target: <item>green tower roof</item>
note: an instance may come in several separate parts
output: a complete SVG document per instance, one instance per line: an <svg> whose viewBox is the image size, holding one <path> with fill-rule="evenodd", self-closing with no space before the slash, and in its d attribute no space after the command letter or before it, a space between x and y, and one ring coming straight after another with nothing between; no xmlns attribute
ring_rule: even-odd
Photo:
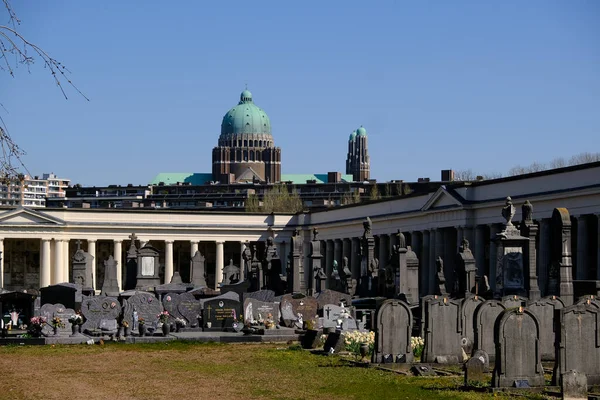
<svg viewBox="0 0 600 400"><path fill-rule="evenodd" d="M264 134L271 135L271 128L269 118L265 112L254 104L252 99L252 95L248 90L244 90L240 96L240 102L228 112L223 117L221 128L221 135L242 134Z"/></svg>
<svg viewBox="0 0 600 400"><path fill-rule="evenodd" d="M358 136L367 136L367 134L366 129L362 126L356 131Z"/></svg>
<svg viewBox="0 0 600 400"><path fill-rule="evenodd" d="M356 131L354 131L350 134L349 139L349 141L351 141L355 139L357 135Z"/></svg>

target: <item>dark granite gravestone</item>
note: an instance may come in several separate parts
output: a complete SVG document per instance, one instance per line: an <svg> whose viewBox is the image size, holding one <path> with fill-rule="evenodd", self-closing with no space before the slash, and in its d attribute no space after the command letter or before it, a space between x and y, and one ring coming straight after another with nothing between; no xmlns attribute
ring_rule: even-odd
<svg viewBox="0 0 600 400"><path fill-rule="evenodd" d="M162 300L163 308L170 314L170 318L173 319L178 318L182 319L183 317L179 311L178 307L180 302L180 293L167 293ZM174 323L174 320L169 322Z"/></svg>
<svg viewBox="0 0 600 400"><path fill-rule="evenodd" d="M475 295L468 295L461 301L461 313L462 325L463 339L467 339L471 349L474 345L475 341L475 329L474 325L475 321L475 311L478 306L483 303L484 300L480 297ZM472 353L466 351L467 355L469 355Z"/></svg>
<svg viewBox="0 0 600 400"><path fill-rule="evenodd" d="M243 316L245 324L250 324L263 319L267 319L269 314L271 315L271 319L278 325L281 319L280 308L280 304L277 302L265 302L250 298L244 300Z"/></svg>
<svg viewBox="0 0 600 400"><path fill-rule="evenodd" d="M452 300L445 296L441 296L426 303L425 318L425 345L422 358L424 362L446 364L462 362L462 356L461 339L462 335L461 328L460 300Z"/></svg>
<svg viewBox="0 0 600 400"><path fill-rule="evenodd" d="M200 299L214 297L219 295L220 291L218 291L208 287L198 287L188 293L191 293L195 298Z"/></svg>
<svg viewBox="0 0 600 400"><path fill-rule="evenodd" d="M525 307L527 303L528 299L524 297L516 295L508 295L510 296L505 296L502 298L502 302L505 306L506 308Z"/></svg>
<svg viewBox="0 0 600 400"><path fill-rule="evenodd" d="M298 322L299 314L302 314L303 321L312 320L317 318L317 312L318 304L316 299L312 297L294 298L290 293L283 296L280 304L281 314L284 326L289 327L294 327L297 320Z"/></svg>
<svg viewBox="0 0 600 400"><path fill-rule="evenodd" d="M170 283L166 284L159 285L155 287L154 292L160 297L168 293L177 293L179 294L184 293L189 290L193 289L192 285L188 283L183 283L180 276L178 271L175 271L172 278Z"/></svg>
<svg viewBox="0 0 600 400"><path fill-rule="evenodd" d="M555 322L557 357L553 377L553 385L559 384L561 375L573 370L586 374L588 385L600 385L600 309L588 302L567 307L557 311L558 318Z"/></svg>
<svg viewBox="0 0 600 400"><path fill-rule="evenodd" d="M476 307L475 316L475 344L474 348L477 350L484 350L490 356L490 361L494 361L496 349L494 339L494 326L499 316L506 308L503 303L497 300L488 300Z"/></svg>
<svg viewBox="0 0 600 400"><path fill-rule="evenodd" d="M231 330L234 320L234 316L237 316L241 314L241 305L239 301L225 298L218 299L208 299L204 301L202 313L203 319L203 329L206 331L224 331Z"/></svg>
<svg viewBox="0 0 600 400"><path fill-rule="evenodd" d="M117 278L117 268L116 270L117 263L114 259L112 255L110 255L108 260L104 261L105 270L104 277L104 281L102 286L101 293L104 296L118 296L120 292L118 283Z"/></svg>
<svg viewBox="0 0 600 400"><path fill-rule="evenodd" d="M339 305L342 300L346 306L350 306L352 302L352 297L348 294L341 292L328 289L323 289L316 297L316 299L318 304L318 308L321 309L327 304L332 304Z"/></svg>
<svg viewBox="0 0 600 400"><path fill-rule="evenodd" d="M303 240L297 227L295 228L290 242L291 252L289 253L289 257L291 273L289 278L292 282L289 282L289 289L294 293L306 293L306 288L304 274L304 267L302 263L303 249Z"/></svg>
<svg viewBox="0 0 600 400"><path fill-rule="evenodd" d="M309 276L308 295L314 295L320 292L324 288L323 283L326 278L326 276L321 263L323 257L321 251L321 243L318 237L318 229L313 227L313 239L310 243L310 269L308 272Z"/></svg>
<svg viewBox="0 0 600 400"><path fill-rule="evenodd" d="M123 320L128 322L130 326L134 326L133 319L134 311L137 312L138 319L143 318L148 329L156 328L156 324L158 320L158 316L163 310L162 304L153 294L148 292L138 291L137 293L125 300L123 300Z"/></svg>
<svg viewBox="0 0 600 400"><path fill-rule="evenodd" d="M554 317L556 310L564 308L564 305L560 299L555 296L551 296L535 301L528 302L527 306L528 310L534 314L538 320L540 325L540 349L542 356L542 361L555 361L555 332Z"/></svg>
<svg viewBox="0 0 600 400"><path fill-rule="evenodd" d="M85 297L81 306L81 312L84 317L85 322L82 326L82 332L88 331L92 332L100 329L100 322L103 320L116 320L121 313L121 305L116 297L96 296L93 297Z"/></svg>
<svg viewBox="0 0 600 400"><path fill-rule="evenodd" d="M497 343L496 349L495 366L493 375L492 386L497 387L531 387L544 386L545 382L543 369L541 361L539 323L535 315L525 308L519 307L503 311L495 328L494 336Z"/></svg>
<svg viewBox="0 0 600 400"><path fill-rule="evenodd" d="M585 373L581 373L577 371L572 370L565 373L561 375L561 386L562 398L565 400L588 400L588 390L587 377Z"/></svg>
<svg viewBox="0 0 600 400"><path fill-rule="evenodd" d="M45 287L40 289L41 295L41 304L63 304L66 308L79 309L80 306L83 299L81 286L71 283L62 283Z"/></svg>
<svg viewBox="0 0 600 400"><path fill-rule="evenodd" d="M275 297L275 292L271 290L258 290L258 291L243 293L243 300L250 298L256 299L265 302L273 302Z"/></svg>
<svg viewBox="0 0 600 400"><path fill-rule="evenodd" d="M123 285L124 290L132 290L136 288L137 282L137 275L138 267L137 262L139 254L136 246L136 242L137 238L134 232L129 236L130 240L130 246L126 254L125 275L125 281Z"/></svg>
<svg viewBox="0 0 600 400"><path fill-rule="evenodd" d="M199 323L198 318L201 314L201 308L200 301L195 298L190 292L179 295L179 299L178 310L179 314L183 316L187 323L187 326L191 328L195 328L199 327Z"/></svg>
<svg viewBox="0 0 600 400"><path fill-rule="evenodd" d="M412 313L407 304L399 300L385 300L378 309L375 322L376 326L375 342L372 360L375 363L409 363L413 361L413 354L411 346L412 320Z"/></svg>
<svg viewBox="0 0 600 400"><path fill-rule="evenodd" d="M43 326L42 334L46 336L53 336L53 327L51 326L51 322L54 317L60 318L63 325L62 327L58 327L57 332L58 336L68 336L72 334L71 323L67 320L76 313L74 310L66 307L62 304L42 304L39 314L47 319L47 324Z"/></svg>
<svg viewBox="0 0 600 400"><path fill-rule="evenodd" d="M345 350L345 343L344 338L340 330L336 330L336 331L328 333L324 345L324 351L331 354L339 353L341 351Z"/></svg>

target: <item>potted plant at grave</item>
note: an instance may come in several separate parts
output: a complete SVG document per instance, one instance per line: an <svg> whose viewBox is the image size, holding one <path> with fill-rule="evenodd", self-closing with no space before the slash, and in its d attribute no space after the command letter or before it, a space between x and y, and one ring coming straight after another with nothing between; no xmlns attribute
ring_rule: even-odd
<svg viewBox="0 0 600 400"><path fill-rule="evenodd" d="M77 313L70 316L68 320L71 324L72 330L72 334L73 336L77 334L79 332L80 334L81 325L83 322L83 318L79 312L77 312Z"/></svg>
<svg viewBox="0 0 600 400"><path fill-rule="evenodd" d="M158 317L159 321L162 325L162 330L163 336L167 336L170 330L170 326L168 322L169 318L169 312L165 310L160 313L157 317Z"/></svg>
<svg viewBox="0 0 600 400"><path fill-rule="evenodd" d="M53 327L53 334L56 335L58 334L58 328L64 328L65 326L60 317L56 316L54 316L51 322L51 326Z"/></svg>
<svg viewBox="0 0 600 400"><path fill-rule="evenodd" d="M361 360L367 362L366 357L371 354L374 348L374 343L375 339L374 332L372 331L363 332L359 331L352 331L343 333L343 338L345 346L345 349L355 355L357 359L360 354Z"/></svg>
<svg viewBox="0 0 600 400"><path fill-rule="evenodd" d="M145 319L141 317L138 318L139 335L142 337L146 335L146 332Z"/></svg>
<svg viewBox="0 0 600 400"><path fill-rule="evenodd" d="M414 361L417 362L421 362L421 359L424 347L424 339L421 337L413 337L415 336L411 337L411 348L413 352L414 356Z"/></svg>
<svg viewBox="0 0 600 400"><path fill-rule="evenodd" d="M181 318L176 318L175 320L176 328L176 332L179 332L181 328L185 328L185 327L187 324L186 320Z"/></svg>
<svg viewBox="0 0 600 400"><path fill-rule="evenodd" d="M36 316L38 317L32 317L30 320L30 324L28 328L28 331L31 336L36 338L41 336L42 332L43 325L47 323L47 321L46 317L40 316Z"/></svg>
<svg viewBox="0 0 600 400"><path fill-rule="evenodd" d="M275 322L273 321L273 317L271 313L270 312L267 316L267 317L264 322L265 329L274 329L275 327Z"/></svg>

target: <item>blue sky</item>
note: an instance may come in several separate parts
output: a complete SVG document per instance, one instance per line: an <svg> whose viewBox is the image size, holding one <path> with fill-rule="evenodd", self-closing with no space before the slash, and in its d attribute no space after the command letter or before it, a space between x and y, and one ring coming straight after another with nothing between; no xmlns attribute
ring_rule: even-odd
<svg viewBox="0 0 600 400"><path fill-rule="evenodd" d="M8 111L0 110L13 138L28 152L24 159L31 174L53 172L83 185L146 184L159 172L211 172L211 149L216 145L223 115L237 102L246 82L255 102L269 114L275 143L282 148L283 173L344 172L348 134L362 124L368 130L372 177L381 181L393 179L415 180L419 177L440 178L440 169L471 169L477 173L505 172L514 166L600 149L600 2L591 0L567 1L309 1L299 2L227 1L29 1L12 0L22 22L20 30L30 40L44 48L72 71L71 78L92 101L86 101L70 89L66 101L40 63L30 70L18 68L15 79L0 71L0 101ZM5 11L0 11L0 23L5 23Z"/></svg>

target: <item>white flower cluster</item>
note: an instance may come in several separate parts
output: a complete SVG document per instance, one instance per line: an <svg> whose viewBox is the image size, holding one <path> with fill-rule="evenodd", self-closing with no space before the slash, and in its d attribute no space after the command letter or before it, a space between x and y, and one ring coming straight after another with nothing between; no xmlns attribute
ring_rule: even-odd
<svg viewBox="0 0 600 400"><path fill-rule="evenodd" d="M411 337L411 349L415 350L414 349L420 346L424 346L424 339L421 337L413 337L415 336Z"/></svg>
<svg viewBox="0 0 600 400"><path fill-rule="evenodd" d="M358 343L361 344L366 343L370 345L374 344L375 338L375 332L371 331L367 331L363 332L357 330L355 331L343 332L344 340L346 345L350 345L354 343Z"/></svg>

